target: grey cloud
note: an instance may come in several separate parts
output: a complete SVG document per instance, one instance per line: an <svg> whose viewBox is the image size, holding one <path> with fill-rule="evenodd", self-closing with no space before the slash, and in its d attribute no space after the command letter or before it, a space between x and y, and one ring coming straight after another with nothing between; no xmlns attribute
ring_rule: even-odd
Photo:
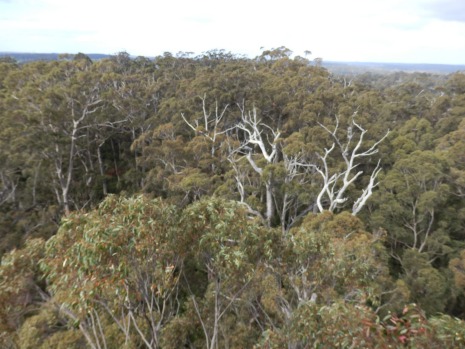
<svg viewBox="0 0 465 349"><path fill-rule="evenodd" d="M461 0L434 0L434 1L425 5L425 9L429 14L432 18L448 21L452 21L465 22L465 1Z"/></svg>

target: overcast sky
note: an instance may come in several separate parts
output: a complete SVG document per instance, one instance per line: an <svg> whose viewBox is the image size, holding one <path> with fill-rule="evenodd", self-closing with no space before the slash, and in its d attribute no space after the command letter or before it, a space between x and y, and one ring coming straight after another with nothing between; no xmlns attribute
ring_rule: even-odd
<svg viewBox="0 0 465 349"><path fill-rule="evenodd" d="M222 49L251 57L259 55L262 48L268 49L283 46L302 56L306 50L313 52L309 59L318 57L328 61L353 61L378 62L465 64L465 0L267 0L131 0L127 1L111 0L0 0L0 51L75 53L79 52L113 54L124 50L133 55L154 56L167 52L176 53L180 51L199 53L214 49Z"/></svg>

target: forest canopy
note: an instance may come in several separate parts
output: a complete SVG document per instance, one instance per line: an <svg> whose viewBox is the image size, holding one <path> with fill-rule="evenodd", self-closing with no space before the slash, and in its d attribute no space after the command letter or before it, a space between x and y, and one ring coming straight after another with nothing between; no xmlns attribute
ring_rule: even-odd
<svg viewBox="0 0 465 349"><path fill-rule="evenodd" d="M465 73L445 75L411 73L335 75L307 57L292 57L290 49L276 48L252 59L217 50L196 56L186 53L134 58L125 52L96 61L83 54L61 56L59 60L18 63L12 59L0 59L0 347L5 348L382 348L400 347L423 348L465 347L465 119Z"/></svg>

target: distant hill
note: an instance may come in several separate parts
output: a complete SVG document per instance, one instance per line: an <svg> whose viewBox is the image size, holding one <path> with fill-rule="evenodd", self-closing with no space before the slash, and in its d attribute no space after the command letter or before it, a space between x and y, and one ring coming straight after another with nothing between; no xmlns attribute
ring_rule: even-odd
<svg viewBox="0 0 465 349"><path fill-rule="evenodd" d="M402 71L405 72L421 72L435 74L448 74L460 71L465 71L465 65L432 64L395 63L356 62L343 62L323 61L322 66L326 68L330 71L336 74L359 74L369 72L382 74Z"/></svg>
<svg viewBox="0 0 465 349"><path fill-rule="evenodd" d="M28 53L6 52L0 52L0 57L10 57L14 59L19 63L24 63L34 61L40 61L58 60L60 55L64 55L60 53ZM94 60L98 60L110 57L110 55L104 54L100 54L92 53L90 54L86 54L90 59Z"/></svg>
<svg viewBox="0 0 465 349"><path fill-rule="evenodd" d="M382 74L397 72L421 72L435 74L447 74L454 73L458 71L465 71L465 65L430 64L393 63L359 62L344 62L326 61L322 60L322 66L335 74L349 75L360 74L367 72ZM42 60L55 60L59 59L60 53L28 53L6 52L0 52L0 57L11 57L20 63ZM111 55L105 54L91 53L86 55L93 60L98 60L110 57Z"/></svg>

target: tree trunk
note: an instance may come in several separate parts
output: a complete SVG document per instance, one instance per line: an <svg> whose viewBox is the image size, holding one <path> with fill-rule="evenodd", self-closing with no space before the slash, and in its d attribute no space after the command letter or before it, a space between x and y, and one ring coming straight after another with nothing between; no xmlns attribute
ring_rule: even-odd
<svg viewBox="0 0 465 349"><path fill-rule="evenodd" d="M107 196L108 192L106 178L105 180L105 175L103 163L101 153L101 147L103 144L103 143L98 146L97 151L98 162L100 174L101 175L102 187L103 195L106 196Z"/></svg>
<svg viewBox="0 0 465 349"><path fill-rule="evenodd" d="M267 180L266 187L266 216L265 214L267 225L271 227L271 221L272 223L274 213L273 196L271 182L270 184Z"/></svg>

